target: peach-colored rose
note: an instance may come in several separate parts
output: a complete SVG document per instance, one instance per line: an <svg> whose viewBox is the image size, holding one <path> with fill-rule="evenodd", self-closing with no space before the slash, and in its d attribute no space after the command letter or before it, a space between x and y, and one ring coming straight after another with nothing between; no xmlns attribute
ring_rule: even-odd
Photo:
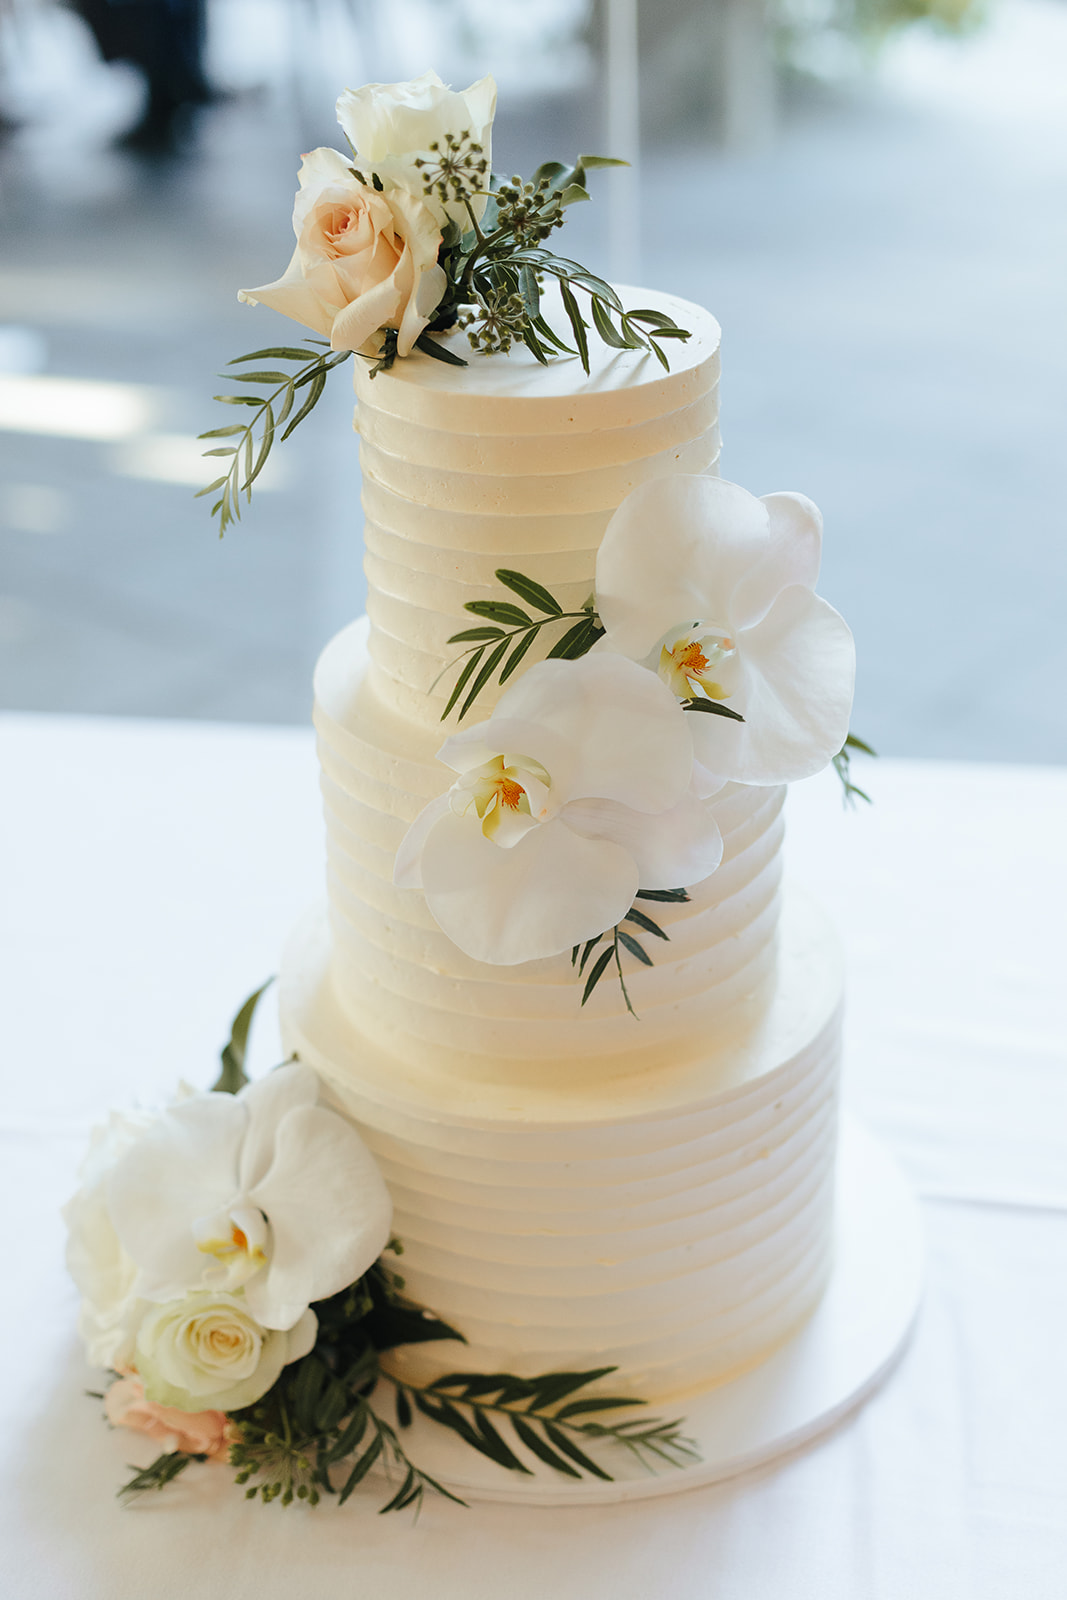
<svg viewBox="0 0 1067 1600"><path fill-rule="evenodd" d="M159 1441L165 1450L171 1452L181 1451L224 1461L237 1432L223 1411L210 1410L193 1413L156 1404L146 1399L142 1383L134 1376L123 1376L114 1382L105 1395L105 1412L112 1425L130 1428Z"/></svg>
<svg viewBox="0 0 1067 1600"><path fill-rule="evenodd" d="M349 162L337 152L323 147L303 157L293 219L298 244L284 276L273 284L239 292L241 301L266 304L330 339L332 349L373 353L373 337L385 327L398 330L397 354L406 356L431 319L445 292L447 279L437 260L442 237L437 219L418 196L400 187L382 193L354 178Z"/></svg>

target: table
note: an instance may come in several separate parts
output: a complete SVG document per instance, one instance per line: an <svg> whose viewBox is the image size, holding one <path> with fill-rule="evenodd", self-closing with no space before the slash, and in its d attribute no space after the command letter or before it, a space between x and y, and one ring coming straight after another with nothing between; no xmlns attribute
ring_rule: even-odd
<svg viewBox="0 0 1067 1600"><path fill-rule="evenodd" d="M87 1128L110 1104L163 1098L181 1077L206 1085L236 1005L272 970L289 923L321 892L322 850L312 737L304 730L15 716L0 720L4 1089L0 1119L6 1249L16 1268L0 1330L5 1399L0 1414L0 1592L25 1600L260 1600L331 1595L421 1600L943 1600L1060 1600L1067 1589L1067 1154L1064 1041L1067 771L882 760L861 774L877 805L845 814L828 775L796 787L790 801L789 867L827 902L845 936L850 972L846 1100L895 1153L923 1199L929 1254L928 1290L916 1332L896 1372L867 1408L806 1453L730 1483L635 1506L543 1511L427 1502L420 1518L378 1516L373 1498L315 1512L247 1504L204 1467L166 1494L122 1510L112 1492L141 1441L107 1431L85 1389L99 1386L74 1337L75 1296L62 1271L58 1204L70 1189ZM264 1025L253 1043L261 1067L277 1047Z"/></svg>

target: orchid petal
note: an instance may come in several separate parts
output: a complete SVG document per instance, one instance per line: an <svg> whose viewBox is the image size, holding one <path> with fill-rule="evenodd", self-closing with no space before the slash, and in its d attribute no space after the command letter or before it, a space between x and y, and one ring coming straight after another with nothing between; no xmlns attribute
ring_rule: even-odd
<svg viewBox="0 0 1067 1600"><path fill-rule="evenodd" d="M500 849L469 821L449 813L429 832L423 853L422 872L428 908L446 935L474 960L505 966L555 955L615 924L630 906L639 884L637 868L629 852L609 840L584 838L556 819L532 830L510 849Z"/></svg>
<svg viewBox="0 0 1067 1600"><path fill-rule="evenodd" d="M597 610L615 648L636 661L645 661L666 632L684 623L700 620L728 624L734 590L767 545L768 510L758 499L737 486L717 478L682 474L649 481L632 490L611 518L596 558Z"/></svg>
<svg viewBox="0 0 1067 1600"><path fill-rule="evenodd" d="M560 819L585 837L609 839L622 846L637 863L640 889L665 889L685 887L704 880L720 865L724 844L716 820L695 793L688 793L673 809L654 815L635 812L617 802L587 799L570 802Z"/></svg>
<svg viewBox="0 0 1067 1600"><path fill-rule="evenodd" d="M265 1213L271 1225L272 1249L268 1266L244 1286L249 1311L268 1329L289 1329L295 1326L310 1304L339 1292L363 1275L388 1243L393 1208L380 1171L353 1126L325 1107L303 1104L287 1112L276 1125L272 1165L248 1196Z"/></svg>
<svg viewBox="0 0 1067 1600"><path fill-rule="evenodd" d="M318 1320L315 1312L308 1308L288 1333L288 1343L285 1365L301 1359L310 1353L316 1342L318 1330Z"/></svg>
<svg viewBox="0 0 1067 1600"><path fill-rule="evenodd" d="M761 622L741 635L742 684L730 703L744 715L744 722L693 714L696 758L713 770L728 772L733 780L756 785L771 785L808 777L821 769L843 745L848 732L853 689L855 658L852 634L842 618L829 604L805 588L796 585L784 591Z"/></svg>
<svg viewBox="0 0 1067 1600"><path fill-rule="evenodd" d="M720 776L711 771L698 760L694 760L692 780L692 789L699 799L709 799L718 794L730 780Z"/></svg>
<svg viewBox="0 0 1067 1600"><path fill-rule="evenodd" d="M315 1105L318 1097L318 1078L311 1068L298 1062L282 1066L247 1085L238 1096L248 1111L248 1128L241 1148L238 1173L238 1189L248 1193L264 1177L273 1160L276 1135L283 1118L298 1107Z"/></svg>
<svg viewBox="0 0 1067 1600"><path fill-rule="evenodd" d="M781 492L761 497L768 514L768 539L766 551L756 565L739 582L733 594L731 624L736 631L749 628L765 616L781 592L789 586L799 585L813 591L819 575L822 544L822 516L815 504L799 493Z"/></svg>
<svg viewBox="0 0 1067 1600"><path fill-rule="evenodd" d="M693 751L686 724L674 698L658 678L623 657L606 655L586 656L575 662L544 661L529 669L501 699L488 727L497 750L517 751L538 761L550 775L554 804L585 796L615 799L638 810L657 812L674 805L689 784Z"/></svg>
<svg viewBox="0 0 1067 1600"><path fill-rule="evenodd" d="M451 810L450 794L446 792L432 800L419 814L405 835L398 850L394 864L393 883L400 888L423 888L422 855L428 835L440 818Z"/></svg>
<svg viewBox="0 0 1067 1600"><path fill-rule="evenodd" d="M239 1099L223 1093L198 1095L173 1105L117 1160L107 1181L107 1207L123 1248L140 1269L135 1291L145 1299L164 1300L179 1297L199 1281L210 1262L197 1247L192 1229L196 1220L229 1204L237 1191L239 1151L248 1124L248 1109Z"/></svg>

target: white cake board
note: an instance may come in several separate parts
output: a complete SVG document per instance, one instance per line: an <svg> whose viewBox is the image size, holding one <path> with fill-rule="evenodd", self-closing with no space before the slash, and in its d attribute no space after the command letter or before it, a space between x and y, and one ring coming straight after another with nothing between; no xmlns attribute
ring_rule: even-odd
<svg viewBox="0 0 1067 1600"><path fill-rule="evenodd" d="M838 1180L835 1269L822 1300L802 1329L765 1362L731 1382L649 1409L668 1417L685 1417L685 1432L695 1442L702 1460L677 1470L665 1466L659 1475L647 1475L625 1457L599 1460L618 1477L615 1482L563 1480L529 1456L533 1476L509 1472L474 1452L448 1431L418 1417L404 1444L414 1462L466 1499L550 1506L599 1504L660 1496L727 1479L799 1448L820 1436L869 1397L893 1366L913 1323L921 1292L923 1251L918 1205L900 1172L878 1143L847 1116L843 1119Z"/></svg>

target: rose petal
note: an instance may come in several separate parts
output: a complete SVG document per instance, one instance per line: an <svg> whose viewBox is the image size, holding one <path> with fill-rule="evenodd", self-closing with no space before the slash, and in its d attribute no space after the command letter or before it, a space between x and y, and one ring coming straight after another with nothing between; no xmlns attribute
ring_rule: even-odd
<svg viewBox="0 0 1067 1600"><path fill-rule="evenodd" d="M299 188L294 203L293 225L295 234L299 238L307 215L321 191L331 186L350 189L353 183L352 159L329 147L320 147L302 156L298 177Z"/></svg>
<svg viewBox="0 0 1067 1600"><path fill-rule="evenodd" d="M384 281L369 287L336 314L330 329L330 342L333 349L359 351L382 329L394 322L401 308L402 296L392 275Z"/></svg>
<svg viewBox="0 0 1067 1600"><path fill-rule="evenodd" d="M632 855L609 840L583 838L557 819L532 830L510 850L499 849L465 818L449 813L430 832L423 851L422 872L428 907L445 934L472 959L503 967L555 955L613 925L629 908L640 882Z"/></svg>
<svg viewBox="0 0 1067 1600"><path fill-rule="evenodd" d="M294 253L283 277L273 283L252 289L239 291L238 298L245 303L265 305L329 338L333 324L333 314L318 297L305 279L302 268L299 247Z"/></svg>

